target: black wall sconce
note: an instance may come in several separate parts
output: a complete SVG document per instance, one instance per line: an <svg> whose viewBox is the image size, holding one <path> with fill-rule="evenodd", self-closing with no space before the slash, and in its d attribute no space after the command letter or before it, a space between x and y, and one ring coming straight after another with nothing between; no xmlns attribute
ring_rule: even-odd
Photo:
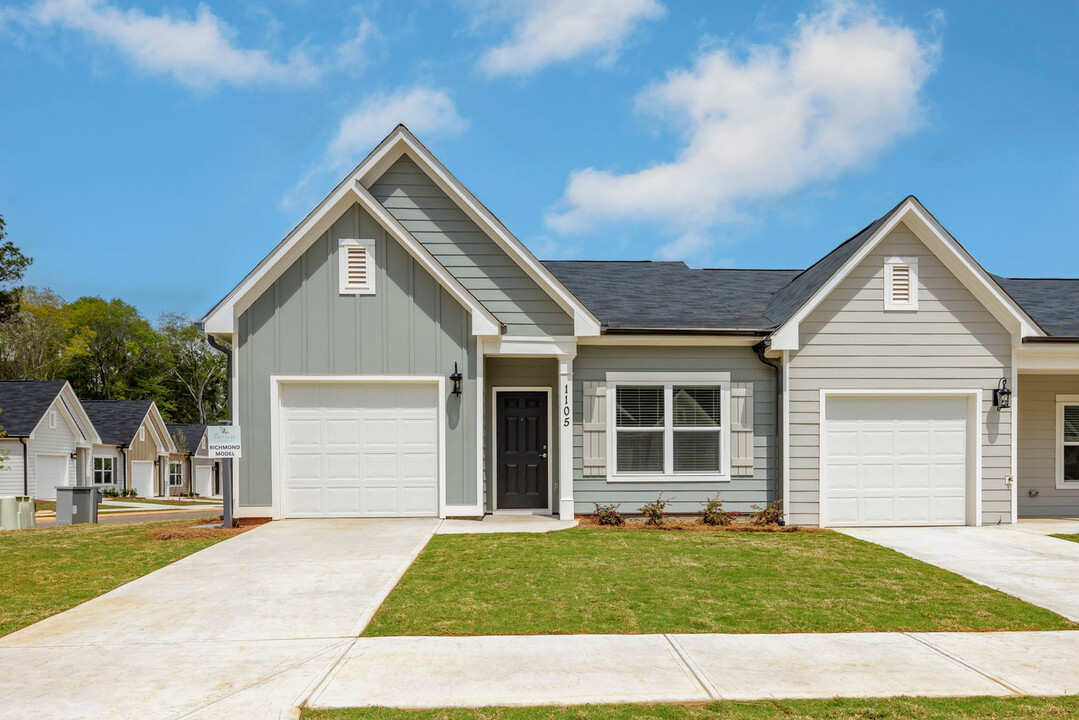
<svg viewBox="0 0 1079 720"><path fill-rule="evenodd" d="M1007 378L1001 378L997 388L993 392L993 404L999 411L1011 408L1011 399L1012 391L1007 388Z"/></svg>
<svg viewBox="0 0 1079 720"><path fill-rule="evenodd" d="M453 373L448 377L452 384L452 394L456 396L461 396L461 385L463 377L459 371L456 361L455 363Z"/></svg>

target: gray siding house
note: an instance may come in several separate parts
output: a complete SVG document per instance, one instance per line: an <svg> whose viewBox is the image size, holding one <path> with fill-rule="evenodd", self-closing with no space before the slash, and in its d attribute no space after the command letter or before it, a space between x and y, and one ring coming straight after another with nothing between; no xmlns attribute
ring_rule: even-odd
<svg viewBox="0 0 1079 720"><path fill-rule="evenodd" d="M404 126L399 126L203 319L204 330L233 348L230 400L246 446L233 480L236 515L271 517L479 516L488 513L545 513L566 517L592 511L594 503L616 503L629 513L662 492L677 512L695 513L716 492L736 511L782 500L786 522L810 525L947 525L1013 522L1021 515L1071 515L1079 509L1079 280L1009 279L988 274L915 198L910 196L806 270L692 269L679 262L539 262Z"/></svg>

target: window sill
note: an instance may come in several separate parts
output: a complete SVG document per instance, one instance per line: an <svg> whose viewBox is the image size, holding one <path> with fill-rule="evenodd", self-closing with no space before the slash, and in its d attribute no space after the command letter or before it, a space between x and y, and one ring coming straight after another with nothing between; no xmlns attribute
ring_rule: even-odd
<svg viewBox="0 0 1079 720"><path fill-rule="evenodd" d="M1079 481L1068 481L1056 480L1056 489L1061 490L1074 490L1079 491Z"/></svg>
<svg viewBox="0 0 1079 720"><path fill-rule="evenodd" d="M704 482L708 483L721 482L730 482L731 478L729 475L713 474L695 474L650 474L622 475L612 474L607 477L607 483L687 483Z"/></svg>

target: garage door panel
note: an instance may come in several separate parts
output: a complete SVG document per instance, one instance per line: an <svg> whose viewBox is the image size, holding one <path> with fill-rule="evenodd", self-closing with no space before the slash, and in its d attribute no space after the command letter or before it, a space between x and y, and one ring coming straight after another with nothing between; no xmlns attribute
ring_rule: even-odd
<svg viewBox="0 0 1079 720"><path fill-rule="evenodd" d="M356 446L360 444L360 424L359 419L338 419L328 418L325 422L324 430L326 443L331 446L338 445Z"/></svg>
<svg viewBox="0 0 1079 720"><path fill-rule="evenodd" d="M431 494L426 486L404 486L401 490L401 508L403 513L410 514L429 515L438 514L437 498Z"/></svg>
<svg viewBox="0 0 1079 720"><path fill-rule="evenodd" d="M313 454L296 452L286 455L285 471L287 476L295 480L318 480L323 475L323 456L319 454Z"/></svg>
<svg viewBox="0 0 1079 720"><path fill-rule="evenodd" d="M966 519L966 493L968 478L966 413L967 401L961 397L921 396L834 396L827 399L823 431L826 439L822 464L825 470L821 501L824 521L831 525L898 525L963 524Z"/></svg>
<svg viewBox="0 0 1079 720"><path fill-rule="evenodd" d="M327 514L352 516L361 513L361 495L358 487L340 487L328 486L324 490Z"/></svg>
<svg viewBox="0 0 1079 720"><path fill-rule="evenodd" d="M430 438L435 437L436 432L435 422L433 418L406 418L400 420L400 426L403 445L430 445Z"/></svg>
<svg viewBox="0 0 1079 720"><path fill-rule="evenodd" d="M331 481L350 480L357 481L361 476L361 455L353 453L343 454L326 454L325 459L325 478Z"/></svg>
<svg viewBox="0 0 1079 720"><path fill-rule="evenodd" d="M402 453L400 457L400 472L402 476L410 480L422 480L433 481L437 473L437 462L434 450L422 453Z"/></svg>
<svg viewBox="0 0 1079 720"><path fill-rule="evenodd" d="M323 514L322 503L322 487L301 487L293 486L285 490L287 505L293 516L318 516Z"/></svg>
<svg viewBox="0 0 1079 720"><path fill-rule="evenodd" d="M287 422L286 431L293 446L319 446L321 435L321 420L317 418L305 419L290 418Z"/></svg>

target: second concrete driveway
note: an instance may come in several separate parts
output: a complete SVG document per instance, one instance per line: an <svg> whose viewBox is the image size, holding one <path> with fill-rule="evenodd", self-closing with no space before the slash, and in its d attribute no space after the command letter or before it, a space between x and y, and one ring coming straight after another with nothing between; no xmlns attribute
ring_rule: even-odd
<svg viewBox="0 0 1079 720"><path fill-rule="evenodd" d="M1079 532L1079 522L1073 519L1022 520L1017 524L976 527L898 528L863 528L843 530L846 534L891 548L911 557L932 564L1053 611L1073 621L1079 621L1079 544L1048 536Z"/></svg>
<svg viewBox="0 0 1079 720"><path fill-rule="evenodd" d="M70 610L0 639L0 706L13 717L56 718L273 718L305 697L340 658L437 527L437 519L283 521L263 526L186 558Z"/></svg>

